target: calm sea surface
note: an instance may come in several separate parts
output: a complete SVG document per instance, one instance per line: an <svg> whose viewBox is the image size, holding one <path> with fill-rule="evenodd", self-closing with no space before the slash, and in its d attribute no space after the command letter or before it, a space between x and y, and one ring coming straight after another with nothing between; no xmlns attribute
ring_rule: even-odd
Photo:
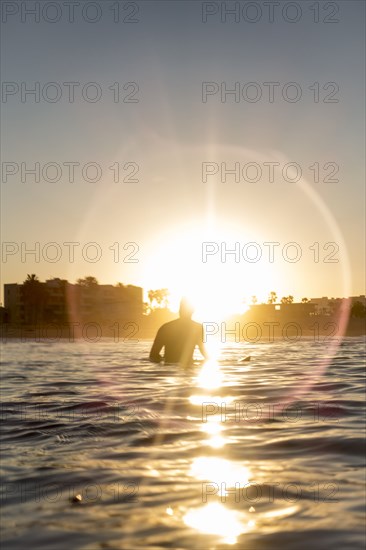
<svg viewBox="0 0 366 550"><path fill-rule="evenodd" d="M324 343L308 340L254 344L224 344L218 361L184 370L176 366L159 366L146 361L150 341L116 343L112 340L95 343L45 343L10 341L2 345L2 548L69 549L217 549L222 548L261 549L364 549L364 359L365 339L346 338L332 359ZM237 362L250 353L251 362Z"/></svg>

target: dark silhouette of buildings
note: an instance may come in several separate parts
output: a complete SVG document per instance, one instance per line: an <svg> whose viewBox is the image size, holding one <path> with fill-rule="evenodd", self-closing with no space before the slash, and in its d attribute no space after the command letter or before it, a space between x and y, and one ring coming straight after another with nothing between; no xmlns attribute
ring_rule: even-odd
<svg viewBox="0 0 366 550"><path fill-rule="evenodd" d="M130 285L125 286L120 284L116 285L82 284L78 283L72 284L65 280L57 278L51 279L41 282L34 276L29 276L23 284L4 284L4 299L8 322L18 324L66 323L71 321L88 322L97 322L101 324L106 324L126 320L137 320L142 316L143 306L143 288Z"/></svg>

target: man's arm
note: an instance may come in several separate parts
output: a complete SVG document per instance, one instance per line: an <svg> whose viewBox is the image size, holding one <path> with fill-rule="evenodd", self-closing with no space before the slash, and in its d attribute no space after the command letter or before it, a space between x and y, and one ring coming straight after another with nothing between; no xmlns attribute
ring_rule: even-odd
<svg viewBox="0 0 366 550"><path fill-rule="evenodd" d="M160 352L164 345L163 333L162 328L164 327L161 327L158 331L151 349L149 359L152 362L156 363L160 363L163 359L163 358L160 354Z"/></svg>
<svg viewBox="0 0 366 550"><path fill-rule="evenodd" d="M200 352L205 359L208 359L208 355L205 347L203 341L203 334L204 334L203 330L204 330L202 325L201 324L198 331L198 335L197 344L199 348Z"/></svg>

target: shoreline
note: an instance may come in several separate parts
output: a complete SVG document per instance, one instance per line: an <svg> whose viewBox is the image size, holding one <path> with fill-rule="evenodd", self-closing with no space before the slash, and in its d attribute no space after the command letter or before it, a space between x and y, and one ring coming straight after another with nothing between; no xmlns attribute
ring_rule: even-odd
<svg viewBox="0 0 366 550"><path fill-rule="evenodd" d="M70 324L66 323L62 324L51 323L40 325L23 325L7 323L0 325L0 337L2 343L11 340L42 342L47 341L51 342L64 341L74 342L81 341L92 343L107 339L114 340L115 343L137 343L141 340L153 340L160 325L151 326L133 321L104 325L93 322ZM215 330L206 332L206 341L210 341L214 337L219 338L224 342L245 342L251 344L259 342L271 342L281 340L294 343L304 338L323 343L339 336L337 323L329 317L321 323L312 321L312 325L307 321L306 326L298 320L289 320L276 326L265 323L230 321L226 323L210 323L210 328ZM366 335L366 319L350 318L344 337L360 337Z"/></svg>

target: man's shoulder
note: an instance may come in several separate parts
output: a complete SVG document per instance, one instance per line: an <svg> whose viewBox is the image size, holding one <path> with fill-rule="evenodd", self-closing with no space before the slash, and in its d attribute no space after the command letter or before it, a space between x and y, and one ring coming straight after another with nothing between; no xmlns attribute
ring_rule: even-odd
<svg viewBox="0 0 366 550"><path fill-rule="evenodd" d="M159 330L160 331L164 332L165 330L169 330L170 328L175 326L177 324L177 320L174 320L167 322L162 325Z"/></svg>

